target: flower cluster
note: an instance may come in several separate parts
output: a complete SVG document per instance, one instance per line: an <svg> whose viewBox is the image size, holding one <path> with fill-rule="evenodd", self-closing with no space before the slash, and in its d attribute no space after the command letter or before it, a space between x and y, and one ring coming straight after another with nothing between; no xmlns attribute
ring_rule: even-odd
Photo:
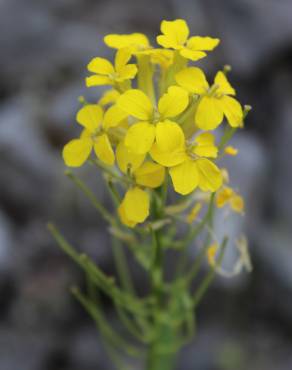
<svg viewBox="0 0 292 370"><path fill-rule="evenodd" d="M156 39L159 46L153 47L145 35L138 33L120 35L116 34L108 35L104 38L106 45L116 50L114 64L104 58L96 57L89 63L87 68L90 74L86 79L86 86L90 88L105 85L110 86L97 103L85 103L77 114L76 120L83 128L79 138L71 140L63 149L63 158L68 167L78 167L83 165L94 151L97 162L104 168L110 168L123 179L124 193L118 209L119 218L126 226L133 227L137 224L144 222L149 215L153 189L160 187L166 180L166 176L170 176L174 191L182 195L188 195L197 190L204 192L215 192L221 188L216 204L221 207L228 203L237 212L241 211L243 206L238 195L231 188L223 186L223 174L215 161L225 155L236 155L236 148L216 144L217 135L214 131L226 120L227 126L233 129L243 126L244 112L242 107L235 97L236 93L227 78L227 68L216 73L213 84L209 83L202 69L193 64L204 57L220 43L217 38L194 36L189 37L189 28L184 20L178 19L173 21L162 21L161 26L161 34Z"/></svg>

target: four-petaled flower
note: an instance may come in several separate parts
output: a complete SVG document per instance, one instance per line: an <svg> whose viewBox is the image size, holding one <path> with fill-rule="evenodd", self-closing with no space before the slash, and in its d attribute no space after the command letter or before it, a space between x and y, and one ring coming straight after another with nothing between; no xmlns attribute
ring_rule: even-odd
<svg viewBox="0 0 292 370"><path fill-rule="evenodd" d="M189 102L188 94L185 90L177 86L171 86L168 90L159 100L157 109L155 108L147 95L138 89L132 89L127 91L118 98L117 104L120 108L140 121L134 123L128 130L125 139L125 144L133 153L143 154L149 152L155 140L159 147L164 148L164 142L168 138L164 136L163 127L170 121L166 119L175 117L184 111Z"/></svg>
<svg viewBox="0 0 292 370"><path fill-rule="evenodd" d="M214 49L219 43L219 39L215 38L208 37L194 36L189 38L189 29L187 24L183 19L178 19L173 21L162 21L161 25L161 29L162 35L157 36L157 43L163 47L178 50L181 56L182 56L193 61L196 61L203 58L207 55L205 51L210 51Z"/></svg>
<svg viewBox="0 0 292 370"><path fill-rule="evenodd" d="M108 134L112 127L116 127L125 119L126 114L115 105L111 106L104 115L103 109L98 104L88 104L79 110L76 119L79 124L84 127L83 131L78 139L74 139L67 143L63 149L63 156L65 164L70 167L80 167L88 158L93 148L97 157L103 162L108 165L114 165L115 157Z"/></svg>
<svg viewBox="0 0 292 370"><path fill-rule="evenodd" d="M204 73L200 68L194 67L190 67L184 69L177 73L175 77L178 84L192 94L196 94L200 96L197 109L194 117L196 125L201 129L206 130L212 130L218 127L223 120L224 114L231 127L239 127L242 125L243 117L243 111L241 105L233 96L237 95L235 91L228 81L224 73L220 71L216 74L213 85L210 87Z"/></svg>
<svg viewBox="0 0 292 370"><path fill-rule="evenodd" d="M136 76L137 72L137 68L135 64L127 64L131 58L132 54L129 48L124 48L118 50L115 57L115 61L114 65L105 58L96 57L88 64L87 69L95 74L86 78L86 86L89 87L101 85L115 85L115 83L120 83L126 80L132 79Z"/></svg>
<svg viewBox="0 0 292 370"><path fill-rule="evenodd" d="M163 151L154 143L150 153L154 160L164 166L169 167L169 171L175 191L183 195L189 194L198 187L202 190L214 192L220 188L222 184L222 175L219 169L209 158L216 158L218 150L214 143L215 139L213 135L207 132L199 135L192 142L187 143L182 129L177 125L169 122L168 133L169 143L167 148Z"/></svg>

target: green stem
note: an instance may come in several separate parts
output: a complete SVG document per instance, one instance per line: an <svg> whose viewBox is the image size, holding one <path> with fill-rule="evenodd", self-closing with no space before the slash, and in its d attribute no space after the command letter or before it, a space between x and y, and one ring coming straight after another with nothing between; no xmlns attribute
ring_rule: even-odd
<svg viewBox="0 0 292 370"><path fill-rule="evenodd" d="M115 332L108 324L106 319L102 313L99 307L95 305L87 298L82 294L80 292L77 288L73 288L72 293L80 302L88 312L94 320L99 329L103 335L112 346L118 349L123 349L128 355L134 356L141 357L142 353L139 349L130 344L122 337Z"/></svg>
<svg viewBox="0 0 292 370"><path fill-rule="evenodd" d="M120 243L117 239L113 237L112 240L112 246L115 263L118 275L121 282L122 287L128 292L134 295L135 290L134 287L133 282L130 275L126 257L123 248L122 243Z"/></svg>
<svg viewBox="0 0 292 370"><path fill-rule="evenodd" d="M93 160L89 160L89 163L93 164L98 167L98 168L103 170L103 171L109 175L109 177L113 178L124 184L128 185L132 184L132 180L127 177L118 173L110 167L106 165L97 159L91 159Z"/></svg>
<svg viewBox="0 0 292 370"><path fill-rule="evenodd" d="M153 105L157 104L156 103L155 92L153 82L153 76L154 70L150 60L150 56L148 55L138 55L137 57L138 71L138 85L139 89L143 91L149 97L152 102Z"/></svg>
<svg viewBox="0 0 292 370"><path fill-rule="evenodd" d="M174 53L174 59L173 63L167 71L166 74L164 82L164 87L165 91L163 92L167 91L168 87L169 87L176 84L175 75L181 70L186 67L187 63L187 59L181 56L179 51L177 49Z"/></svg>
<svg viewBox="0 0 292 370"><path fill-rule="evenodd" d="M218 146L219 153L220 152L224 149L225 145L229 142L235 133L237 129L238 128L233 128L229 126L227 126Z"/></svg>
<svg viewBox="0 0 292 370"><path fill-rule="evenodd" d="M54 225L48 223L48 228L51 233L62 250L74 260L90 277L92 281L96 286L113 300L130 312L140 317L145 317L149 316L150 308L152 305L152 299L139 299L131 294L121 290L117 287L113 278L106 276L90 258L84 254L80 254L67 242Z"/></svg>
<svg viewBox="0 0 292 370"><path fill-rule="evenodd" d="M163 292L163 258L164 254L161 242L162 230L152 230L152 263L150 272L151 280L151 294L156 303L153 307L153 321L154 335L150 344L148 354L146 366L147 370L170 370L174 362L174 351L170 352L163 352L158 348L165 345L166 347L171 346L176 339L172 328L166 323L161 321L161 318L165 312ZM160 216L162 211L160 207L164 206L162 202L155 201L154 213L156 217ZM164 196L165 189L161 195Z"/></svg>
<svg viewBox="0 0 292 370"><path fill-rule="evenodd" d="M88 188L86 184L70 171L66 171L65 173L68 178L82 191L91 202L94 207L98 210L104 219L112 225L115 225L116 223L115 219L112 216L107 210L97 199L92 191Z"/></svg>

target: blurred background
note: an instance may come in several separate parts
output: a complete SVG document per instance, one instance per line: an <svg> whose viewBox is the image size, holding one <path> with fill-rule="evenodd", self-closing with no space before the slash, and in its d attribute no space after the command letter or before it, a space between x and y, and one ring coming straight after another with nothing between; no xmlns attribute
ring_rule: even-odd
<svg viewBox="0 0 292 370"><path fill-rule="evenodd" d="M247 211L244 219L239 218L225 226L235 235L244 230L248 235L254 269L252 274L244 274L231 281L218 277L198 311L198 336L182 353L177 370L292 370L292 170L291 166L292 150L292 0L141 0L0 0L0 305L0 370L109 370L111 366L91 321L67 291L71 284L84 284L80 272L60 251L46 230L46 221L51 220L57 223L70 241L92 255L106 272L113 272L110 245L102 222L86 201L63 174L64 166L60 155L62 146L80 130L74 123L78 96L85 94L84 80L87 62L96 55L109 57L113 54L103 46L103 36L108 33L146 32L153 40L158 33L161 19L185 18L194 34L219 37L223 42L203 64L210 76L226 62L234 67L230 77L243 104L251 104L254 108L246 123L246 128L233 139L233 145L240 149L239 157L225 163L230 168L232 183L246 197ZM87 178L105 204L110 204L99 177L88 176L88 168L78 171ZM89 93L97 99L99 89L94 89ZM140 275L136 272L135 281L139 284Z"/></svg>

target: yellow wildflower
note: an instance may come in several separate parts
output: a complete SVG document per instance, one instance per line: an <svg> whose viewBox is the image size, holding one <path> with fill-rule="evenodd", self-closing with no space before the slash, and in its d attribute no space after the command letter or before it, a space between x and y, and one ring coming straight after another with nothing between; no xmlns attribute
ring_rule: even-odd
<svg viewBox="0 0 292 370"><path fill-rule="evenodd" d="M170 167L169 171L175 191L183 195L189 194L198 187L203 191L210 191L214 192L220 188L222 184L222 175L220 170L212 161L206 158L217 158L218 148L214 145L215 139L211 133L203 133L197 136L192 143L186 143L185 137L181 128L177 125L170 122L167 129L168 135L167 145L162 149L155 143L150 152L152 158L163 166Z"/></svg>
<svg viewBox="0 0 292 370"><path fill-rule="evenodd" d="M230 187L226 186L223 187L223 188L218 191L216 198L216 203L218 208L221 208L228 204L231 208L234 211L238 213L243 213L244 211L244 202L243 198Z"/></svg>
<svg viewBox="0 0 292 370"><path fill-rule="evenodd" d="M128 80L132 79L136 76L137 72L137 68L135 64L127 64L131 58L132 55L130 49L126 48L118 50L115 57L115 63L114 65L105 58L96 57L89 63L87 67L90 72L95 74L86 78L86 86L88 87L102 85L112 85Z"/></svg>
<svg viewBox="0 0 292 370"><path fill-rule="evenodd" d="M197 36L189 37L189 29L187 24L183 19L179 19L172 21L168 21L164 20L161 24L161 29L162 35L157 36L157 43L165 48L169 48L179 50L180 55L184 57L193 61L196 61L203 58L207 55L205 51L210 51L214 49L219 43L219 39L215 38Z"/></svg>
<svg viewBox="0 0 292 370"><path fill-rule="evenodd" d="M123 142L120 142L117 148L116 154L118 166L122 172L131 176L134 186L128 190L118 210L121 221L127 226L132 227L141 222L145 221L149 214L149 207L150 205L148 192L140 188L142 187L155 188L160 186L163 182L165 177L165 168L159 164L149 161L144 162L145 156L144 154L137 154L130 152ZM141 204L143 205L142 209L137 210Z"/></svg>
<svg viewBox="0 0 292 370"><path fill-rule="evenodd" d="M168 90L159 100L157 109L153 106L151 101L147 95L138 89L132 89L127 91L119 97L117 104L121 109L139 120L130 127L125 138L125 145L133 152L141 154L147 153L151 148L156 138L157 145L163 150L164 150L165 145L170 145L167 135L167 129L165 130L170 121L166 118L173 118L185 110L189 102L188 95L185 90L177 86L171 86Z"/></svg>
<svg viewBox="0 0 292 370"><path fill-rule="evenodd" d="M107 110L105 114L100 106L96 104L88 104L79 110L76 119L79 124L84 127L80 137L72 140L66 144L63 150L63 159L67 166L72 167L80 167L88 158L93 148L97 157L107 165L113 165L115 158L113 150L108 135L110 128L118 126L123 119L125 119L125 113L119 109L115 104Z"/></svg>
<svg viewBox="0 0 292 370"><path fill-rule="evenodd" d="M241 105L233 96L237 95L235 91L228 81L224 73L220 70L215 77L214 83L210 88L204 73L200 68L194 67L188 67L177 73L175 77L178 84L192 94L196 94L200 96L194 119L196 124L200 129L207 130L212 130L219 126L222 122L225 115L231 127L239 127L242 125L243 117L243 111Z"/></svg>

